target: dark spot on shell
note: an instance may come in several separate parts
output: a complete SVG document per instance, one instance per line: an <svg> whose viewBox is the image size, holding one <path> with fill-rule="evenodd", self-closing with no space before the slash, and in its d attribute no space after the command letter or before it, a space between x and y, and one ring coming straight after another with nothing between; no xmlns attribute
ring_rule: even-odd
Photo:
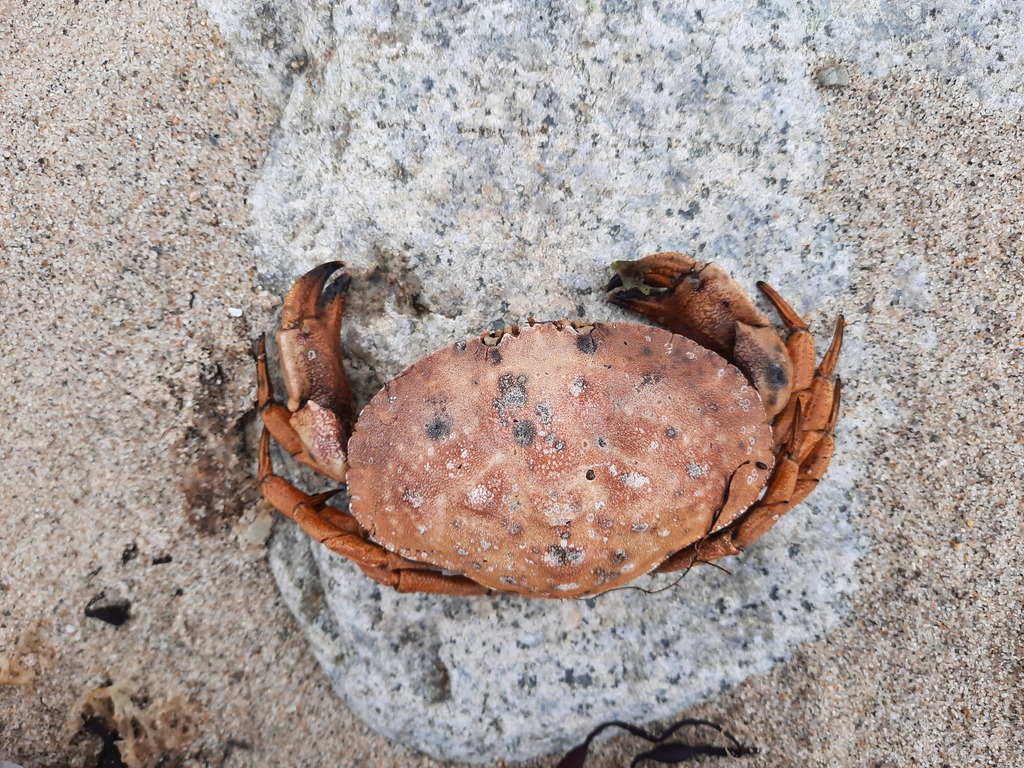
<svg viewBox="0 0 1024 768"><path fill-rule="evenodd" d="M596 476L596 472L592 469L588 469L585 476L587 480L594 480Z"/></svg>
<svg viewBox="0 0 1024 768"><path fill-rule="evenodd" d="M501 583L512 585L516 583L514 578L506 575L502 575L499 579Z"/></svg>
<svg viewBox="0 0 1024 768"><path fill-rule="evenodd" d="M465 340L455 343L454 348L457 353L465 352L467 348L467 344Z"/></svg>
<svg viewBox="0 0 1024 768"><path fill-rule="evenodd" d="M500 364L503 358L501 352L495 348L490 348L488 352L488 358L491 363L495 365Z"/></svg>
<svg viewBox="0 0 1024 768"><path fill-rule="evenodd" d="M763 462L758 461L755 466L759 469L762 470L766 470L768 469L768 465Z"/></svg>
<svg viewBox="0 0 1024 768"><path fill-rule="evenodd" d="M567 565L578 565L583 561L584 557L583 551L577 548L557 545L552 545L547 548L547 558L548 562L558 567L563 567Z"/></svg>
<svg viewBox="0 0 1024 768"><path fill-rule="evenodd" d="M522 447L529 447L533 443L536 436L536 428L532 421L528 420L517 421L512 432L516 443Z"/></svg>
<svg viewBox="0 0 1024 768"><path fill-rule="evenodd" d="M788 376L783 366L777 363L771 363L765 370L765 376L768 383L774 387L783 388L788 382Z"/></svg>
<svg viewBox="0 0 1024 768"><path fill-rule="evenodd" d="M653 354L652 350L648 347L645 346L642 351L642 355L645 357L651 357Z"/></svg>
<svg viewBox="0 0 1024 768"><path fill-rule="evenodd" d="M668 427L665 432L666 436L671 439L675 439L678 433L676 427Z"/></svg>
<svg viewBox="0 0 1024 768"><path fill-rule="evenodd" d="M428 438L435 441L441 440L446 438L450 435L453 422L451 416L444 412L438 412L434 416L425 426L425 431Z"/></svg>
<svg viewBox="0 0 1024 768"><path fill-rule="evenodd" d="M603 448L607 447L608 443L608 442L604 437L600 437L597 439L597 443L598 447Z"/></svg>
<svg viewBox="0 0 1024 768"><path fill-rule="evenodd" d="M577 336L576 346L579 351L585 354L595 354L597 347L597 341L589 334Z"/></svg>
<svg viewBox="0 0 1024 768"><path fill-rule="evenodd" d="M612 562L617 565L622 563L628 560L628 554L622 550L618 550L612 554L611 557Z"/></svg>
<svg viewBox="0 0 1024 768"><path fill-rule="evenodd" d="M664 376L662 374L653 372L642 375L643 376L637 389L641 389L653 386L663 380Z"/></svg>
<svg viewBox="0 0 1024 768"><path fill-rule="evenodd" d="M647 530L649 526L645 523L636 523L630 528L634 532L639 532L637 533L643 532Z"/></svg>

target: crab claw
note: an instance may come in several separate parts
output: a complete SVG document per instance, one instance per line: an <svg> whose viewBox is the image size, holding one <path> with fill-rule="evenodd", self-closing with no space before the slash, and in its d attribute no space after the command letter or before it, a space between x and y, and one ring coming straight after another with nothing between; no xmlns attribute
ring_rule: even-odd
<svg viewBox="0 0 1024 768"><path fill-rule="evenodd" d="M615 261L610 266L615 273L606 286L607 298L613 304L635 312L675 332L690 336L700 343L709 346L709 339L701 333L694 334L694 328L684 321L682 302L677 301L676 294L698 264L693 258L681 253L670 252L657 254L635 261Z"/></svg>
<svg viewBox="0 0 1024 768"><path fill-rule="evenodd" d="M693 258L685 254L674 252L666 252L653 255L637 261L615 261L609 267L617 273L611 278L605 290L611 292L621 288L626 292L635 291L644 296L650 295L653 289L673 289L699 264Z"/></svg>
<svg viewBox="0 0 1024 768"><path fill-rule="evenodd" d="M768 318L756 308L741 287L717 265L702 263L685 254L674 252L665 252L648 256L638 261L614 262L611 267L617 273L608 284L608 298L612 303L634 311L721 354L729 356L735 342L737 321L752 326L768 326Z"/></svg>
<svg viewBox="0 0 1024 768"><path fill-rule="evenodd" d="M290 330L300 327L304 320L324 320L340 332L344 295L351 282L351 277L346 273L342 274L330 287L327 293L323 292L324 286L333 274L344 266L341 262L330 262L318 266L308 272L295 283L287 294L282 309L281 326L282 330ZM323 317L319 316L321 308L327 306L327 311Z"/></svg>
<svg viewBox="0 0 1024 768"><path fill-rule="evenodd" d="M290 421L309 455L326 468L331 476L343 478L346 470L345 448L354 420L351 392L343 363L340 334L346 291L352 279L344 273L325 289L329 278L343 266L339 261L318 266L299 279L286 296L282 311L282 324L277 336L284 382L289 395L287 407L293 414Z"/></svg>
<svg viewBox="0 0 1024 768"><path fill-rule="evenodd" d="M277 336L285 382L289 395L288 409L295 412L311 399L333 410L336 403L332 390L340 377L347 381L342 364L340 334L345 294L351 280L347 273L340 276L325 293L324 287L331 275L343 266L340 262L332 262L314 268L297 281L288 293L283 304L281 326Z"/></svg>
<svg viewBox="0 0 1024 768"><path fill-rule="evenodd" d="M608 283L608 300L617 305L634 311L678 334L685 336L725 357L746 373L761 395L769 417L780 411L788 400L791 389L791 363L785 348L766 315L759 311L744 290L723 270L715 264L700 262L685 254L674 252L663 252L635 261L616 261L610 266L616 273Z"/></svg>

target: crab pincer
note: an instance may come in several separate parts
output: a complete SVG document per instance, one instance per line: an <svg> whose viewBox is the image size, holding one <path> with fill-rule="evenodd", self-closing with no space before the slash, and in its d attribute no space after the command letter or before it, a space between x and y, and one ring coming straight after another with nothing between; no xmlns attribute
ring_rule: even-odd
<svg viewBox="0 0 1024 768"><path fill-rule="evenodd" d="M308 463L330 477L343 482L347 472L346 445L355 421L350 387L343 363L340 334L346 292L352 280L345 272L328 286L326 281L343 266L339 261L318 266L299 279L286 296L282 310L281 327L277 335L283 379L288 393L288 426L293 435L285 435L285 439L297 437L301 442Z"/></svg>
<svg viewBox="0 0 1024 768"><path fill-rule="evenodd" d="M760 394L769 418L784 408L792 391L792 363L784 344L765 314L758 310L746 293L724 270L714 264L700 262L685 254L665 251L637 261L618 261L611 265L616 274L607 285L608 299L613 303L636 312L679 334L698 342L730 360L746 374Z"/></svg>

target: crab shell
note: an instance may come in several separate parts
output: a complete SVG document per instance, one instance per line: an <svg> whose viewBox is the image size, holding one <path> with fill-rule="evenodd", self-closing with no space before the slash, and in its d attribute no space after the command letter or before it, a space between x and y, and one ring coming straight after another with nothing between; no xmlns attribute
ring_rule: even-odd
<svg viewBox="0 0 1024 768"><path fill-rule="evenodd" d="M775 459L772 433L760 396L744 375L718 354L670 331L632 323L596 324L582 332L568 323L542 323L503 335L495 346L476 339L450 345L416 362L378 393L361 413L348 447L348 480L352 513L373 540L405 558L459 573L486 587L538 596L575 597L609 590L655 568L671 555L731 523L761 496Z"/></svg>

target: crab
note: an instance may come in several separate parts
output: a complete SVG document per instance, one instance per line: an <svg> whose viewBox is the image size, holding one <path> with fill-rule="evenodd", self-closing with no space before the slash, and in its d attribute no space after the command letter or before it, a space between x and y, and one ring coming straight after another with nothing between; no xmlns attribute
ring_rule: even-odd
<svg viewBox="0 0 1024 768"><path fill-rule="evenodd" d="M607 299L664 327L626 322L529 321L451 344L414 363L381 389L356 418L339 336L350 277L337 262L319 265L297 281L285 298L277 339L288 404L275 402L262 336L257 351L258 401L264 426L259 447L259 485L264 498L329 550L355 563L369 577L398 591L469 595L509 592L539 598L579 598L621 587L644 574L673 572L742 552L814 489L832 459L841 385L835 373L845 325L840 314L830 346L816 368L814 340L804 320L768 284L757 283L788 331L785 341L739 285L722 268L674 251L613 263ZM273 471L270 436L292 457L349 488L350 512L327 505L336 491L309 495Z"/></svg>

